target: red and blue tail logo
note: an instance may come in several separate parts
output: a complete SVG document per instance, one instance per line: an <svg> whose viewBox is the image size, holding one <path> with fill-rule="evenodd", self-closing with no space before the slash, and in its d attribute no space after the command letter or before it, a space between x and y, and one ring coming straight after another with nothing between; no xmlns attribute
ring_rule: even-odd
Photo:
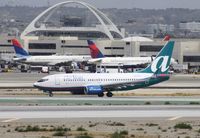
<svg viewBox="0 0 200 138"><path fill-rule="evenodd" d="M89 48L90 48L91 57L94 58L103 58L104 56L101 52L97 47L95 43L93 41L89 40L87 40Z"/></svg>
<svg viewBox="0 0 200 138"><path fill-rule="evenodd" d="M11 40L12 42L13 47L14 45L14 49L16 53L16 55L21 57L24 56L29 56L28 52L24 50L22 46L17 39L13 39Z"/></svg>

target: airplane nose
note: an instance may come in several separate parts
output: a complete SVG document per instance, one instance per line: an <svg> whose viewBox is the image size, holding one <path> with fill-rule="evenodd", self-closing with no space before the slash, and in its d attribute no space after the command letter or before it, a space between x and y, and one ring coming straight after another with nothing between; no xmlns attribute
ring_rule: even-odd
<svg viewBox="0 0 200 138"><path fill-rule="evenodd" d="M39 87L39 84L36 82L32 85L37 88Z"/></svg>

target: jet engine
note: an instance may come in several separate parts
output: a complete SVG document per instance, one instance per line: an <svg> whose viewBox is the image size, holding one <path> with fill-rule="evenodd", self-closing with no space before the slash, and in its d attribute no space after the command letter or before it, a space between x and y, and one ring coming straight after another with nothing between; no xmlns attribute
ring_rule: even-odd
<svg viewBox="0 0 200 138"><path fill-rule="evenodd" d="M84 94L91 95L98 95L103 93L104 91L102 86L98 85L89 85L91 86L86 86L84 92L86 93Z"/></svg>

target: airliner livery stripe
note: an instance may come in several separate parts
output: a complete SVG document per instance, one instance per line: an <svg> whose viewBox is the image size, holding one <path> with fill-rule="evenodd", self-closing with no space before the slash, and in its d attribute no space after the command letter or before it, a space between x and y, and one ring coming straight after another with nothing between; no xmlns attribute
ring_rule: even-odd
<svg viewBox="0 0 200 138"><path fill-rule="evenodd" d="M166 77L171 75L168 74L159 74L155 76L159 77Z"/></svg>

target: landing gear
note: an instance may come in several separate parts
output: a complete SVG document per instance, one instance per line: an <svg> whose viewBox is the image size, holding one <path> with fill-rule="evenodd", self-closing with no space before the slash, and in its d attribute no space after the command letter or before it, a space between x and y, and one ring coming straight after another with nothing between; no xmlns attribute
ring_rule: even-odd
<svg viewBox="0 0 200 138"><path fill-rule="evenodd" d="M53 97L53 95L52 91L46 90L42 91L45 93L48 93L49 97Z"/></svg>
<svg viewBox="0 0 200 138"><path fill-rule="evenodd" d="M113 95L113 93L111 92L107 92L106 96L108 97L112 97Z"/></svg>
<svg viewBox="0 0 200 138"><path fill-rule="evenodd" d="M100 93L99 92L98 97L103 97L104 95L104 93Z"/></svg>
<svg viewBox="0 0 200 138"><path fill-rule="evenodd" d="M49 92L49 97L53 97L53 93L51 92Z"/></svg>

